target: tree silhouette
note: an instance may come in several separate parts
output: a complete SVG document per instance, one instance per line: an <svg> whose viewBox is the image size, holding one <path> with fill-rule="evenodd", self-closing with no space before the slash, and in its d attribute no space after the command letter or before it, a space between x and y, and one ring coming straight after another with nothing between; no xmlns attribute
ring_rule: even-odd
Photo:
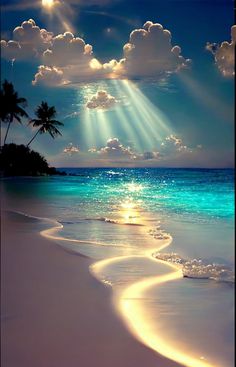
<svg viewBox="0 0 236 367"><path fill-rule="evenodd" d="M10 126L14 119L21 123L21 118L24 117L28 117L28 115L24 109L20 106L26 107L27 103L26 99L18 96L18 94L14 89L14 85L6 80L2 83L2 88L0 92L0 103L1 101L0 118L2 122L8 123L8 124L4 140L4 145L5 145L9 130Z"/></svg>
<svg viewBox="0 0 236 367"><path fill-rule="evenodd" d="M50 107L48 106L47 102L42 101L40 105L36 108L35 114L37 117L37 119L33 119L28 123L33 125L33 127L39 127L38 131L36 133L26 146L29 146L39 133L40 134L49 133L53 139L58 135L62 135L58 129L57 130L57 126L63 126L64 124L56 120L55 119L56 114L56 110L54 106Z"/></svg>
<svg viewBox="0 0 236 367"><path fill-rule="evenodd" d="M32 150L24 145L17 145L12 143L10 144L5 144L0 151L0 171L1 175L6 176L30 176L53 175L66 175L66 172L61 172L57 170L53 167L49 167L49 166L45 158L40 154Z"/></svg>

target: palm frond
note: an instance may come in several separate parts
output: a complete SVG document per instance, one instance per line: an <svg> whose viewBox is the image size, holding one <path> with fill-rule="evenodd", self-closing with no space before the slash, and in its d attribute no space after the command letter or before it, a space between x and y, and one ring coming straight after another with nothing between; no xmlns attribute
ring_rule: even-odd
<svg viewBox="0 0 236 367"><path fill-rule="evenodd" d="M54 125L55 126L64 126L64 123L60 122L56 120L50 120L50 123Z"/></svg>
<svg viewBox="0 0 236 367"><path fill-rule="evenodd" d="M22 123L22 122L20 118L17 114L14 113L13 116L21 125Z"/></svg>
<svg viewBox="0 0 236 367"><path fill-rule="evenodd" d="M62 135L58 129L53 126L51 126L49 130L48 128L48 131L52 138L54 138L58 135L62 136Z"/></svg>
<svg viewBox="0 0 236 367"><path fill-rule="evenodd" d="M26 111L24 111L21 107L17 106L15 112L16 113L17 113L22 117L28 117L28 113L27 115Z"/></svg>

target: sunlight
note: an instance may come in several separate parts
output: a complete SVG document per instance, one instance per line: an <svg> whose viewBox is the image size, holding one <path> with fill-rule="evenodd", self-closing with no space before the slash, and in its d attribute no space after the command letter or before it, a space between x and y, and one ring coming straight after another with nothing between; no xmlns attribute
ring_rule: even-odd
<svg viewBox="0 0 236 367"><path fill-rule="evenodd" d="M129 136L129 139L133 139L134 141L135 147L140 150L147 149L147 148L150 144L150 136L144 126L142 118L138 112L138 110L134 103L133 99L127 99L131 102L129 105L120 107L120 112L121 112L123 116L122 120L124 128L127 130L127 127L129 127L129 130L132 131L131 136ZM117 91L118 95L122 94L126 92L123 85L121 81L114 80L113 83L114 84Z"/></svg>
<svg viewBox="0 0 236 367"><path fill-rule="evenodd" d="M122 209L126 210L130 210L135 208L135 203L134 205L133 201L127 200L121 204Z"/></svg>
<svg viewBox="0 0 236 367"><path fill-rule="evenodd" d="M134 224L138 225L143 224L139 221L141 220L138 208L137 202L134 202L132 198L129 198L121 203L120 206L120 214L123 219L122 222L125 224Z"/></svg>
<svg viewBox="0 0 236 367"><path fill-rule="evenodd" d="M95 111L85 108L82 117L80 134L84 135L83 136L83 140L85 143L87 149L94 147L98 148L101 143L105 143L108 139L112 137L112 130L110 124L109 118L106 116L106 112L101 110L99 111Z"/></svg>
<svg viewBox="0 0 236 367"><path fill-rule="evenodd" d="M75 33L75 29L69 19L73 19L73 10L69 4L65 2L58 0L42 0L42 5L43 9L47 14L50 18L50 22L52 22L53 18L57 18L57 19L61 24L64 30L68 32Z"/></svg>
<svg viewBox="0 0 236 367"><path fill-rule="evenodd" d="M94 119L94 115L90 114L88 110L86 109L83 113L83 115L81 123L82 123L81 128L79 134L81 134L83 136L83 140L85 143L87 149L90 148L95 147L96 145L96 141L94 133L93 135L93 130L92 126L93 126L95 122Z"/></svg>
<svg viewBox="0 0 236 367"><path fill-rule="evenodd" d="M150 133L158 141L162 140L162 138L174 131L169 127L170 124L166 116L157 107L152 104L149 100L140 90L134 83L128 80L122 80L121 82L125 90L128 94L131 100L132 104L136 110L138 114L144 122L143 127L145 131L149 132L149 140L150 138Z"/></svg>
<svg viewBox="0 0 236 367"><path fill-rule="evenodd" d="M137 302L145 297L146 297L145 291L156 285L182 278L182 272L178 268L178 267L172 264L166 264L175 270L172 272L162 276L155 277L151 277L136 283L125 289L118 304L129 329L138 339L152 349L166 357L189 367L212 367L212 365L195 357L190 356L189 352L185 353L180 351L180 350L162 339L161 334L156 333L156 331L152 329L151 324L148 320L145 310L142 306L142 302Z"/></svg>
<svg viewBox="0 0 236 367"><path fill-rule="evenodd" d="M135 143L135 147L141 150L141 146L143 141L143 137L138 129L134 129L132 125L132 121L134 121L136 116L135 115L129 116L131 115L127 113L127 109L126 106L121 105L116 107L114 111L115 115L120 127L123 132L127 137L129 141L132 141L132 143ZM118 80L112 80L111 82L114 86L118 96L119 96L124 93Z"/></svg>
<svg viewBox="0 0 236 367"><path fill-rule="evenodd" d="M71 17L71 15L69 15L66 16L64 11L58 7L55 7L54 14L61 22L65 30L65 31L73 33L76 31L71 22L68 20L69 16ZM67 9L69 9L71 11L68 4L66 4ZM63 3L64 8L65 7L65 3ZM54 1L54 5L56 4Z"/></svg>
<svg viewBox="0 0 236 367"><path fill-rule="evenodd" d="M42 0L42 6L48 8L52 8L55 4L54 0Z"/></svg>
<svg viewBox="0 0 236 367"><path fill-rule="evenodd" d="M178 77L181 82L192 96L197 99L200 103L206 107L211 109L212 113L214 113L216 117L220 117L226 120L232 121L232 111L230 110L230 106L223 102L220 98L215 95L213 95L211 90L204 84L204 85L189 75L185 73L178 73Z"/></svg>
<svg viewBox="0 0 236 367"><path fill-rule="evenodd" d="M136 184L133 182L128 184L127 183L127 187L130 192L139 192L143 190L143 186L140 184Z"/></svg>
<svg viewBox="0 0 236 367"><path fill-rule="evenodd" d="M95 109L89 110L86 108L82 119L84 123L83 134L85 134L85 140L88 148L92 148L88 144L92 142L93 146L98 146L101 140L105 141L112 136L116 137L118 133L124 140L130 142L133 148L137 153L141 153L158 149L157 146L165 139L167 135L173 134L169 121L163 113L149 101L147 97L131 82L127 80L113 80L103 86L103 90L109 90L111 84L114 88L113 94L118 101L112 109L108 110ZM85 98L88 99L95 92L87 88ZM98 88L96 86L95 93Z"/></svg>

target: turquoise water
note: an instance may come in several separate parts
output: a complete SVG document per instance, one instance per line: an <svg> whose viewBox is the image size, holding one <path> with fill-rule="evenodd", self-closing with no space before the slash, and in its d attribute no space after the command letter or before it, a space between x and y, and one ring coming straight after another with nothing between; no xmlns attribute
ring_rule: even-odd
<svg viewBox="0 0 236 367"><path fill-rule="evenodd" d="M145 278L160 275L166 266L150 260L146 254L152 255L163 244L170 245L160 251L161 255L166 254L173 259L173 252L190 263L190 273L194 279L185 278L169 282L162 286L152 287L140 301L148 316L146 321L157 335L161 332L165 340L199 360L209 362L211 366L228 367L233 366L233 304L234 300L232 276L234 260L234 170L230 169L138 169L86 169L65 169L71 176L3 180L4 188L8 196L9 206L14 209L20 209L31 214L54 218L63 224L63 229L58 233L61 237L78 241L79 242L61 241L62 245L93 258L95 261L122 256L118 261L111 262L97 272L96 276L104 282L112 285L115 293L119 293L128 286ZM199 279L196 275L196 263L202 261L200 269L205 279ZM208 275L209 265L217 274L213 276ZM223 266L223 272L218 270Z"/></svg>

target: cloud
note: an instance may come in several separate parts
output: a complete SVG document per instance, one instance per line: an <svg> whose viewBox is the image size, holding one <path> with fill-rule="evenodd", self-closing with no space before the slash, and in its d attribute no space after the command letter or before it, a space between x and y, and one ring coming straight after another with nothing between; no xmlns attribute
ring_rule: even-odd
<svg viewBox="0 0 236 367"><path fill-rule="evenodd" d="M148 21L144 24L142 29L136 29L131 32L129 42L123 46L124 55L123 59L121 59L115 68L115 72L131 78L142 77L157 77L164 74L176 72L183 68L185 68L189 65L190 61L189 59L185 59L181 54L181 48L178 46L172 46L171 41L171 32L165 28L160 24Z"/></svg>
<svg viewBox="0 0 236 367"><path fill-rule="evenodd" d="M70 155L77 153L81 152L80 151L80 150L77 146L73 146L72 142L71 144L70 142L69 145L63 149L63 152Z"/></svg>
<svg viewBox="0 0 236 367"><path fill-rule="evenodd" d="M231 41L230 43L226 41L223 42L219 45L215 43L209 43L209 41L206 45L206 50L210 51L214 56L216 65L224 77L231 77L235 75L235 54L236 32L236 25L235 25L231 27Z"/></svg>
<svg viewBox="0 0 236 367"><path fill-rule="evenodd" d="M30 58L37 58L41 56L45 50L51 46L52 39L54 34L38 27L33 19L28 19L30 20L22 22L21 26L16 27L13 31L13 39L8 41L4 40L1 40L1 54L3 58L10 60L15 59L26 60L30 60Z"/></svg>
<svg viewBox="0 0 236 367"><path fill-rule="evenodd" d="M86 44L82 38L76 37L70 32L65 32L64 34L60 34L52 38L50 49L47 49L43 54L43 60L45 65L52 66L57 66L61 67L70 65L87 64L92 60L92 52L93 54L92 45Z"/></svg>
<svg viewBox="0 0 236 367"><path fill-rule="evenodd" d="M173 152L177 152L190 151L190 149L185 145L183 143L182 139L172 134L168 136L167 136L163 142L161 144L161 148L162 154L169 154Z"/></svg>
<svg viewBox="0 0 236 367"><path fill-rule="evenodd" d="M165 142L163 143L162 144L163 147L174 147L176 151L180 152L185 151L191 151L191 149L185 145L183 143L182 139L172 134L165 138Z"/></svg>
<svg viewBox="0 0 236 367"><path fill-rule="evenodd" d="M86 107L89 109L98 109L107 110L113 107L114 107L117 102L115 98L107 93L105 90L100 90L94 95L93 95L91 99L86 103Z"/></svg>
<svg viewBox="0 0 236 367"><path fill-rule="evenodd" d="M64 34L60 34L52 38L51 45L43 54L41 59L43 64L53 70L56 67L62 75L61 81L59 81L58 85L69 83L75 83L107 77L112 71L116 62L112 60L102 65L97 59L93 57L93 49L91 45L86 43L82 38L76 37L70 32L65 32ZM44 78L44 84L47 84L47 78ZM37 84L37 77L35 84Z"/></svg>
<svg viewBox="0 0 236 367"><path fill-rule="evenodd" d="M160 150L160 154L163 158L170 157L173 155L185 153L190 153L190 154L197 150L202 149L202 145L199 144L195 147L190 147L184 144L183 140L179 137L173 134L167 136L163 142L161 144Z"/></svg>
<svg viewBox="0 0 236 367"><path fill-rule="evenodd" d="M32 82L33 85L41 85L54 86L63 85L68 83L68 80L65 79L64 73L62 69L55 67L51 67L43 65L42 65L38 67L38 71L35 75L35 79Z"/></svg>
<svg viewBox="0 0 236 367"><path fill-rule="evenodd" d="M131 159L135 159L136 157L135 153L132 150L129 146L124 146L119 140L119 139L114 137L107 140L106 146L99 149L93 148L89 149L90 154L91 153L95 153L105 158L116 158L127 157Z"/></svg>
<svg viewBox="0 0 236 367"><path fill-rule="evenodd" d="M93 49L91 45L85 43L83 39L75 36L70 32L65 32L64 34L60 34L52 38L51 46L43 54L41 59L44 66L52 69L52 73L54 74L54 68L57 68L62 76L58 83L58 85L85 81L89 79L96 79L101 73L100 63L93 56ZM47 79L42 76L41 81L44 79L44 84L48 84ZM37 78L35 78L36 82L37 85Z"/></svg>
<svg viewBox="0 0 236 367"><path fill-rule="evenodd" d="M75 83L99 79L124 78L158 78L178 71L188 66L190 60L184 58L181 54L181 47L171 45L171 33L160 24L149 21L145 23L142 29L135 29L130 33L129 42L124 45L123 50L123 58L118 61L114 59L102 63L93 55L93 47L81 38L68 31L62 34L54 35L46 30L38 27L34 20L30 19L14 29L13 34L13 39L9 41L1 40L2 56L7 59L22 59L29 60L33 59L38 60L40 66L33 82L34 85L41 83L52 85L61 85L67 83Z"/></svg>
<svg viewBox="0 0 236 367"><path fill-rule="evenodd" d="M83 62L86 60L80 60L77 65L70 65L61 67L57 66L41 65L38 67L38 71L35 75L33 82L32 81L33 85L42 84L50 86L59 86L67 84L73 84L77 83L93 81L95 80L104 78L107 73L101 65L101 68L95 68L91 66L98 61L95 59L93 59L89 62Z"/></svg>
<svg viewBox="0 0 236 367"><path fill-rule="evenodd" d="M147 151L142 154L138 156L140 157L138 158L145 160L159 160L161 157L160 152L154 151Z"/></svg>
<svg viewBox="0 0 236 367"><path fill-rule="evenodd" d="M183 140L173 134L166 137L165 139L161 144L159 148L152 151L146 151L142 153L137 151L129 146L125 146L120 142L118 138L111 138L107 140L106 146L99 149L93 147L88 150L89 153L97 154L102 158L108 158L114 161L118 159L125 158L129 160L138 161L157 161L159 162L174 158L183 154L188 155L198 150L202 149L201 145L191 148L183 144Z"/></svg>

